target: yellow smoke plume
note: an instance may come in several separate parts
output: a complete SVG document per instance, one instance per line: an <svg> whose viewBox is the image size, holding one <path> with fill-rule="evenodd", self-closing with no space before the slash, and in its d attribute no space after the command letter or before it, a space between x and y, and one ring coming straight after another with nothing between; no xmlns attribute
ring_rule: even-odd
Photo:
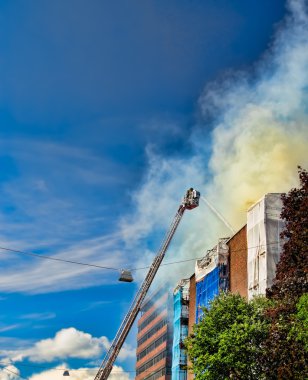
<svg viewBox="0 0 308 380"><path fill-rule="evenodd" d="M216 128L214 134L214 149L210 164L214 175L213 183L207 190L211 197L212 201L219 205L229 220L238 227L245 221L245 213L248 208L266 193L271 192L285 192L298 184L297 165L307 166L308 160L307 150L308 134L308 125L301 122L288 124L277 121L271 110L258 105L249 105L234 122L232 130L227 129L221 125Z"/></svg>

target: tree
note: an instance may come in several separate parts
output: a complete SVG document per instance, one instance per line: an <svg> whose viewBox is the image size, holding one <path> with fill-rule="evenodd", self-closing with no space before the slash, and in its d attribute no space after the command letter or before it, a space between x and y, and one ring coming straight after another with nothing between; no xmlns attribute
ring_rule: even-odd
<svg viewBox="0 0 308 380"><path fill-rule="evenodd" d="M281 218L285 220L285 228L280 237L286 239L281 257L276 269L276 277L272 288L268 289L267 296L273 299L288 301L294 310L295 306L300 296L308 292L308 257L307 253L308 241L308 175L307 171L299 167L300 188L294 188L287 194L282 195L283 206L281 214Z"/></svg>
<svg viewBox="0 0 308 380"><path fill-rule="evenodd" d="M268 332L269 322L263 313L268 304L268 300L261 298L254 299L252 302L248 302L238 294L222 293L211 302L210 308L204 308L204 314L200 322L194 326L193 334L187 338L185 345L192 364L192 369L195 375L195 380L216 380L233 378L234 379L248 380L253 379L264 379L262 372L262 368L256 359L259 356L262 349L262 344Z"/></svg>
<svg viewBox="0 0 308 380"><path fill-rule="evenodd" d="M304 346L304 347L307 353L308 351L308 293L306 293L301 296L296 306L297 308L297 312L294 319L294 324L291 328L289 336L289 339L292 339L294 337L296 341L301 342Z"/></svg>
<svg viewBox="0 0 308 380"><path fill-rule="evenodd" d="M271 321L268 337L264 343L264 355L259 357L260 363L268 379L308 379L308 364L307 335L303 332L308 329L307 320L302 316L307 308L308 274L308 256L307 252L308 242L308 172L299 167L300 188L291 190L288 194L282 196L283 206L281 217L286 221L285 228L281 237L286 239L280 260L277 266L276 275L273 286L267 290L267 295L270 299L275 301L275 305L267 310L267 314Z"/></svg>
<svg viewBox="0 0 308 380"><path fill-rule="evenodd" d="M288 194L282 195L283 205L281 216L285 221L285 228L281 236L285 241L280 260L277 266L276 275L273 285L267 292L268 298L256 298L249 302L237 295L222 293L212 301L209 308L204 310L203 318L194 328L193 333L186 341L186 346L196 380L218 380L222 379L261 380L304 380L308 379L308 258L307 250L308 244L308 172L299 167L300 188L291 190Z"/></svg>

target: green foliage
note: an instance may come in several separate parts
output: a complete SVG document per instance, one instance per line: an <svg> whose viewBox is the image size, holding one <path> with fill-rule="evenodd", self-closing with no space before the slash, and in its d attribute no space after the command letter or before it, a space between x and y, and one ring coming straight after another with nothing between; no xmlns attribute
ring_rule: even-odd
<svg viewBox="0 0 308 380"><path fill-rule="evenodd" d="M281 216L286 222L282 237L286 238L281 257L277 266L276 277L272 288L267 291L268 297L277 301L275 305L267 310L267 314L271 321L268 336L264 343L264 355L258 358L268 380L296 379L308 380L307 327L308 259L307 249L308 245L308 171L299 168L300 188L292 190L282 197L283 205Z"/></svg>
<svg viewBox="0 0 308 380"><path fill-rule="evenodd" d="M268 380L286 380L290 379L299 380L308 380L307 353L303 340L307 333L303 329L303 320L297 320L297 314L289 313L288 308L284 303L280 303L279 308L281 312L280 316L275 309L275 316L271 320L268 337L263 344L264 351L262 355L259 356L258 361L263 370Z"/></svg>
<svg viewBox="0 0 308 380"><path fill-rule="evenodd" d="M222 293L212 301L209 309L204 309L204 314L202 319L194 328L193 335L186 340L186 347L192 363L192 369L195 375L196 380L216 380L233 378L234 379L264 379L260 367L256 359L259 356L262 349L262 342L266 337L268 330L268 322L263 313L264 309L268 307L269 301L264 298L255 299L249 303L239 295Z"/></svg>
<svg viewBox="0 0 308 380"><path fill-rule="evenodd" d="M282 196L283 206L281 217L285 222L285 228L281 235L281 237L286 239L281 256L280 260L277 266L275 282L271 289L267 289L269 298L284 300L289 304L291 309L295 310L295 306L298 300L301 295L308 292L308 254L307 250L308 244L308 175L307 171L299 167L300 188L291 189L289 193Z"/></svg>
<svg viewBox="0 0 308 380"><path fill-rule="evenodd" d="M213 300L209 309L204 309L203 319L194 328L193 334L186 341L186 348L191 361L196 380L221 380L225 379L258 380L308 380L308 374L308 225L308 171L299 168L300 188L291 190L288 194L283 195L283 208L281 216L286 222L282 237L286 239L281 257L277 267L276 276L273 286L267 290L268 299L258 298L249 302L237 295L223 293Z"/></svg>
<svg viewBox="0 0 308 380"><path fill-rule="evenodd" d="M297 313L295 314L294 323L292 327L291 328L289 335L289 339L295 338L295 340L302 343L304 347L306 352L308 353L308 292L300 297L299 301L296 306L297 308Z"/></svg>

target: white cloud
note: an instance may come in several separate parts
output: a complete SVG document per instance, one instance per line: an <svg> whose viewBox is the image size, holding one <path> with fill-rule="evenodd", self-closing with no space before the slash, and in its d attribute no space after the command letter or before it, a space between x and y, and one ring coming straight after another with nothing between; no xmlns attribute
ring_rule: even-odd
<svg viewBox="0 0 308 380"><path fill-rule="evenodd" d="M55 369L51 369L33 375L28 379L31 380L49 380L62 379L63 377L63 371L61 370ZM70 371L70 375L69 379L84 380L93 380L93 379L95 375L95 370L84 368L79 368L79 369ZM65 367L61 365L61 367L67 368Z"/></svg>
<svg viewBox="0 0 308 380"><path fill-rule="evenodd" d="M46 320L53 319L57 316L56 315L55 313L48 312L44 312L46 313L37 313L27 314L20 316L21 319L32 320L36 320L36 321L40 320L41 321Z"/></svg>
<svg viewBox="0 0 308 380"><path fill-rule="evenodd" d="M1 326L0 324L0 332L4 332L8 331L13 330L20 327L22 325L18 324L10 324L12 325Z"/></svg>
<svg viewBox="0 0 308 380"><path fill-rule="evenodd" d="M21 378L19 376L20 372L15 366L11 365L8 365L0 369L0 380L16 380Z"/></svg>
<svg viewBox="0 0 308 380"><path fill-rule="evenodd" d="M7 260L7 268L2 274L0 280L0 291L7 292L21 291L33 294L84 288L90 286L98 285L117 281L118 274L114 271L100 269L86 266L64 263L25 256L10 253L1 258ZM116 234L111 234L103 237L83 240L66 247L58 250L49 255L56 259L63 259L88 263L114 268L118 268L125 267L125 263L129 259L122 254L119 245L119 236ZM11 242L7 242L3 245L17 248L22 247L22 241L17 243ZM14 265L10 264L17 258L18 262ZM20 249L28 251L25 247Z"/></svg>
<svg viewBox="0 0 308 380"><path fill-rule="evenodd" d="M58 331L53 338L44 339L37 342L32 346L22 350L8 351L2 353L15 362L27 359L33 362L41 363L44 362L51 362L55 360L62 360L72 358L86 359L101 358L103 354L110 346L109 340L103 336L98 338L94 337L90 334L83 332L72 327ZM133 357L135 354L134 350L129 346L125 344L119 354L119 360L124 360L129 357Z"/></svg>
<svg viewBox="0 0 308 380"><path fill-rule="evenodd" d="M87 306L83 309L80 311L86 311L100 308L101 307L105 307L103 306L109 305L113 302L111 301L95 301L97 302L92 302Z"/></svg>
<svg viewBox="0 0 308 380"><path fill-rule="evenodd" d="M109 344L105 337L97 338L93 337L89 334L79 331L74 328L69 328L67 329L63 329L57 332L54 338L42 340L36 343L34 347L27 350L25 355L33 362L52 361L56 359L73 358L89 358L99 356L103 349Z"/></svg>
<svg viewBox="0 0 308 380"><path fill-rule="evenodd" d="M31 344L32 341L27 340L18 338L10 337L6 337L0 336L0 357L2 357L6 354L4 350L10 347L11 350L21 350L30 346L28 345ZM2 358L1 361L3 360Z"/></svg>
<svg viewBox="0 0 308 380"><path fill-rule="evenodd" d="M60 144L54 144L44 141L14 140L9 143L0 138L0 148L6 149L18 167L18 178L4 183L0 190L0 195L8 208L14 210L10 213L0 213L0 225L5 226L0 235L1 246L28 252L37 252L54 257L118 268L124 266L127 259L122 253L117 233L110 232L113 221L113 214L106 216L106 205L92 204L93 199L85 196L85 190L95 193L98 189L102 192L124 180L125 175L117 165L86 150ZM0 282L0 292L11 292L43 293L96 286L117 280L117 273L88 267L36 259L0 250L0 258L3 270ZM100 234L97 226L101 226ZM108 217L108 223L103 219ZM105 233L106 225L108 232Z"/></svg>
<svg viewBox="0 0 308 380"><path fill-rule="evenodd" d="M81 380L93 380L99 368L79 368L77 369L69 369L70 375L72 379ZM40 373L32 375L28 380L54 380L58 378L62 378L63 374L62 375L62 370L60 371L57 369L49 369L51 370L44 371ZM108 379L117 380L129 380L129 376L122 368L118 366L114 366L112 371ZM59 367L67 368L64 364Z"/></svg>
<svg viewBox="0 0 308 380"><path fill-rule="evenodd" d="M113 366L113 368L109 377L110 380L128 380L129 378L129 374L124 371L121 367L117 366Z"/></svg>

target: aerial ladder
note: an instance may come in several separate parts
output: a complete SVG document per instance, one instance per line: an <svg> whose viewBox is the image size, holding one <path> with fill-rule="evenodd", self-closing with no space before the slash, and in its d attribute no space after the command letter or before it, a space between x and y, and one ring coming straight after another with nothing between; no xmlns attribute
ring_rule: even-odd
<svg viewBox="0 0 308 380"><path fill-rule="evenodd" d="M153 261L151 266L128 311L109 349L106 354L94 380L106 380L110 374L114 363L135 320L141 307L145 297L149 289L158 270L170 243L182 218L184 214L185 210L190 210L198 206L199 204L200 193L191 187L187 192L171 224L163 242L156 256ZM127 275L128 271L124 271Z"/></svg>

